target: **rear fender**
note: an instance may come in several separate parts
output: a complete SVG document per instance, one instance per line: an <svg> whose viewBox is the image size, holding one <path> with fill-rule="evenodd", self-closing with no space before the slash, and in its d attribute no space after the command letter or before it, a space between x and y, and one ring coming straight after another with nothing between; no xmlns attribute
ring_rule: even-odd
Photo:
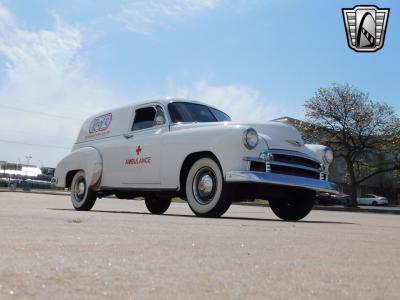
<svg viewBox="0 0 400 300"><path fill-rule="evenodd" d="M86 180L90 187L94 187L95 185L99 183L102 173L102 157L99 151L92 147L84 147L76 150L70 153L70 154L60 161L56 168L55 175L57 179L57 187L68 187L67 177L70 172L82 170L85 172Z"/></svg>

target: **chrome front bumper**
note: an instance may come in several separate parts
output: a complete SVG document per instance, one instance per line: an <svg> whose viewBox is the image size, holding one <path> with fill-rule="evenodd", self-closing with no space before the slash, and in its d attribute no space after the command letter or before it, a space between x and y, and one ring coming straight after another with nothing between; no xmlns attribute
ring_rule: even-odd
<svg viewBox="0 0 400 300"><path fill-rule="evenodd" d="M256 183L292 187L296 187L301 188L334 194L338 193L336 184L327 181L304 177L288 175L272 173L270 172L246 171L230 171L225 174L225 181L231 183Z"/></svg>

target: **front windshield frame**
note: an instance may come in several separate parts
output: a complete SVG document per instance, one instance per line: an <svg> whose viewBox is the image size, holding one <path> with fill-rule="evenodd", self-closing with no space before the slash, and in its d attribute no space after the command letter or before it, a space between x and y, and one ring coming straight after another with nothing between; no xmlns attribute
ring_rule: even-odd
<svg viewBox="0 0 400 300"><path fill-rule="evenodd" d="M191 102L178 101L174 102L170 102L167 107L170 118L172 124L191 123L225 122L231 121L230 116L220 110L216 109L217 108L212 108L204 104L197 103ZM187 109L184 111L178 111L178 107L182 105L187 105L186 109L190 106L197 106L203 108L203 114L205 111L208 115L198 116L193 115L191 110ZM220 119L213 111L213 110L217 111L227 117L224 120Z"/></svg>

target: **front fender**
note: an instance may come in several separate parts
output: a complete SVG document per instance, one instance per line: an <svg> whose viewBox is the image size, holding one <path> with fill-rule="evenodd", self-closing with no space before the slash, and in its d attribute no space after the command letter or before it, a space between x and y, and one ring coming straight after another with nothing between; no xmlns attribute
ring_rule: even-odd
<svg viewBox="0 0 400 300"><path fill-rule="evenodd" d="M221 165L223 173L234 170L247 170L248 163L242 158L249 156L259 156L261 152L265 151L268 147L266 140L259 134L259 143L255 148L250 150L245 147L243 141L244 131L249 127L234 127L223 131L218 135L214 131L215 138L211 140L207 146L210 152L212 152L218 159Z"/></svg>
<svg viewBox="0 0 400 300"><path fill-rule="evenodd" d="M326 146L318 144L305 144L304 147L311 151L318 160L326 166L324 167L329 167L329 164L324 163L323 156L323 152L326 147Z"/></svg>
<svg viewBox="0 0 400 300"><path fill-rule="evenodd" d="M82 170L85 172L86 180L90 187L95 186L99 181L101 177L103 164L102 163L102 157L100 153L96 148L90 147L84 147L76 150L72 152L60 161L56 168L55 172L56 184L57 187L67 187L67 176L69 172L74 171Z"/></svg>

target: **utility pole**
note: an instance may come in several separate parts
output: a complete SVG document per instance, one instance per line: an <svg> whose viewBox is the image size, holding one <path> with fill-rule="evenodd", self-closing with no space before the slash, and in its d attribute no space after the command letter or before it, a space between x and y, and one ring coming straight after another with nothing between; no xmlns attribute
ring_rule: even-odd
<svg viewBox="0 0 400 300"><path fill-rule="evenodd" d="M2 165L3 171L3 177L5 178L6 171L7 161L4 161L4 164Z"/></svg>
<svg viewBox="0 0 400 300"><path fill-rule="evenodd" d="M25 157L27 161L27 165L29 165L30 161L32 158L32 156L30 155L29 155L25 156Z"/></svg>
<svg viewBox="0 0 400 300"><path fill-rule="evenodd" d="M8 187L10 190L11 182L11 169L10 167L9 172ZM6 164L7 166L7 163Z"/></svg>

